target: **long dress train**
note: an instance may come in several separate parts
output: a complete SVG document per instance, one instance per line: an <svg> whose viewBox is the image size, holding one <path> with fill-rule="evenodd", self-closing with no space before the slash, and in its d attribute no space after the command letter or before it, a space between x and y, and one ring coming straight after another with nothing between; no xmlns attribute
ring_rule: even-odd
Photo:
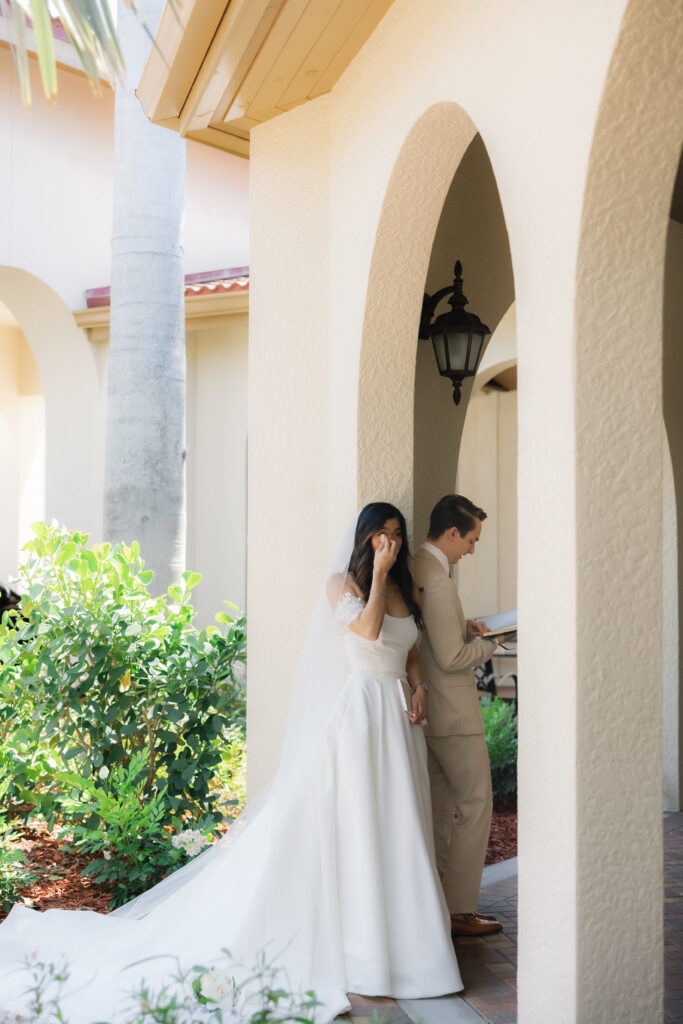
<svg viewBox="0 0 683 1024"><path fill-rule="evenodd" d="M236 842L221 842L151 891L152 899L135 901L111 915L55 910L40 913L18 906L0 927L0 1009L26 1013L26 975L16 967L33 950L42 962L67 958L71 973L61 1005L70 1024L126 1021L127 994L143 980L153 989L167 983L175 965L211 964L224 948L248 968L262 952L283 969L282 985L294 991L314 989L320 1002L317 1019L325 1022L349 1008L346 992L412 998L442 995L462 988L450 935L448 914L435 866L425 742L422 729L410 724L404 711L399 680L405 673L406 655L418 636L414 619L386 616L378 640L371 642L346 629L344 639L351 670L324 725L301 752L300 764L276 799L264 799Z"/></svg>

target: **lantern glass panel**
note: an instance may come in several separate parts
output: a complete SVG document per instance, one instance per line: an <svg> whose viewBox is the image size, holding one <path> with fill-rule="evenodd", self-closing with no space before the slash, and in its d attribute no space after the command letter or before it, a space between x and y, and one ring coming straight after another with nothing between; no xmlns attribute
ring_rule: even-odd
<svg viewBox="0 0 683 1024"><path fill-rule="evenodd" d="M474 373L476 369L479 359L483 342L484 336L480 334L473 333L470 353L469 364L467 368L469 372Z"/></svg>
<svg viewBox="0 0 683 1024"><path fill-rule="evenodd" d="M446 352L445 337L442 332L436 331L431 336L435 355L440 374L443 374L448 368Z"/></svg>
<svg viewBox="0 0 683 1024"><path fill-rule="evenodd" d="M448 346L449 366L451 370L464 371L467 369L467 353L469 337L469 332L455 331L448 331Z"/></svg>

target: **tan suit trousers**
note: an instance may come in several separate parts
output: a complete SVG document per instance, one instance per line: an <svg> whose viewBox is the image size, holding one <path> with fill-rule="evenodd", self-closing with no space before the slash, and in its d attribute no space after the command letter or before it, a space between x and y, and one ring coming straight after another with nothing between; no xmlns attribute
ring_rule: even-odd
<svg viewBox="0 0 683 1024"><path fill-rule="evenodd" d="M429 768L437 865L450 914L476 913L491 821L492 809L491 777L487 746L483 734L427 736Z"/></svg>

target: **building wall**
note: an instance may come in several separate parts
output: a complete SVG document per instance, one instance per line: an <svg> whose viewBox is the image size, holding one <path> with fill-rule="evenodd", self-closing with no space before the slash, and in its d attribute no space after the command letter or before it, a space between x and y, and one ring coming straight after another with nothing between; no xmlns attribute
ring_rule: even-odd
<svg viewBox="0 0 683 1024"><path fill-rule="evenodd" d="M281 524L289 555L249 561L252 651L277 641L277 654L250 665L251 755L258 785L277 762L283 716L266 714L269 694L284 709L287 682L274 665L291 667L300 644L310 602L298 602L296 619L284 615L277 582L296 577L297 594L312 593L320 576L320 547L359 504L382 495L413 511L413 420L417 323L435 234L453 175L478 132L488 152L505 216L514 275L519 367L518 432L520 673L525 689L520 722L520 928L519 1017L521 1023L617 1020L634 1024L661 1018L661 518L661 451L661 325L664 237L680 144L680 49L683 23L675 8L640 0L551 5L535 0L514 4L397 0L331 94L323 126L315 103L253 130L253 238L263 309L275 294L288 357L260 366L259 387L275 404L254 406L249 433L265 436L271 416L270 446L251 453L260 478L250 490L250 510L260 500L265 479L287 480L316 436L316 485L301 504L283 502ZM313 273L314 328L302 346L299 275ZM253 309L252 347L265 353L273 316ZM305 402L312 358L321 378L306 423L287 403ZM267 523L249 514L250 551L268 544ZM559 627L565 654L549 682ZM326 315L329 356L324 362L319 335ZM276 172L300 163L306 182ZM645 488L653 503L644 510L634 491ZM291 222L317 226L299 231L292 248ZM614 623L638 645L614 639ZM275 385L284 366L286 386L279 397Z"/></svg>
<svg viewBox="0 0 683 1024"><path fill-rule="evenodd" d="M35 61L31 60L34 103L28 111L23 107L9 49L0 46L0 91L4 99L0 113L0 154L4 173L0 209L0 263L26 269L52 288L72 310L85 307L84 290L110 284L110 254L113 196L113 91L104 85L97 97L83 75L68 69L59 70L59 94L53 103L44 99ZM192 142L187 142L187 183L184 240L186 273L249 265L248 161Z"/></svg>
<svg viewBox="0 0 683 1024"><path fill-rule="evenodd" d="M9 50L0 46L0 156L5 173L0 208L0 302L6 307L22 352L32 352L44 396L48 443L43 471L35 470L31 494L45 490L42 514L101 537L106 407L107 344L91 342L74 323L72 311L85 307L84 290L109 284L113 189L113 93L106 85L96 97L84 76L68 69L60 69L57 101L45 102L33 60L34 98L30 111L23 108ZM247 316L243 314L227 318L221 327L188 334L188 566L205 574L196 596L202 625L212 620L225 598L243 606L246 596L246 452ZM249 265L248 162L192 142L187 145L187 177L184 240L186 274ZM39 503L22 496L22 483L12 466L29 465L19 448L30 434L16 434L16 410L19 404L28 416L29 401L17 377L5 376L0 394L4 449L3 488L3 543L0 579L17 571L16 536L25 541L26 527ZM34 399L31 436L38 430L40 398Z"/></svg>
<svg viewBox="0 0 683 1024"><path fill-rule="evenodd" d="M247 396L248 330L247 314L231 316L229 324L218 328L187 332L188 382L186 441L187 446L188 538L187 567L202 573L203 580L195 592L195 602L201 624L211 623L216 612L225 611L224 600L244 607L246 599Z"/></svg>

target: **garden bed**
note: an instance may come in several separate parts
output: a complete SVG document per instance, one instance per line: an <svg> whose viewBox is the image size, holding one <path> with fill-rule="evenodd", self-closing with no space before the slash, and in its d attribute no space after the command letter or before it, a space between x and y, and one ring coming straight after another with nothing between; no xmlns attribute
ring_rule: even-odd
<svg viewBox="0 0 683 1024"><path fill-rule="evenodd" d="M88 910L106 913L111 899L111 890L87 876L83 877L80 873L92 858L73 852L69 841L57 838L57 828L51 833L43 822L36 821L22 827L22 839L19 845L27 857L26 868L38 876L38 880L21 891L22 904L41 911L51 909ZM517 855L517 815L515 810L494 811L486 863L495 863ZM0 920L6 916L0 912Z"/></svg>

